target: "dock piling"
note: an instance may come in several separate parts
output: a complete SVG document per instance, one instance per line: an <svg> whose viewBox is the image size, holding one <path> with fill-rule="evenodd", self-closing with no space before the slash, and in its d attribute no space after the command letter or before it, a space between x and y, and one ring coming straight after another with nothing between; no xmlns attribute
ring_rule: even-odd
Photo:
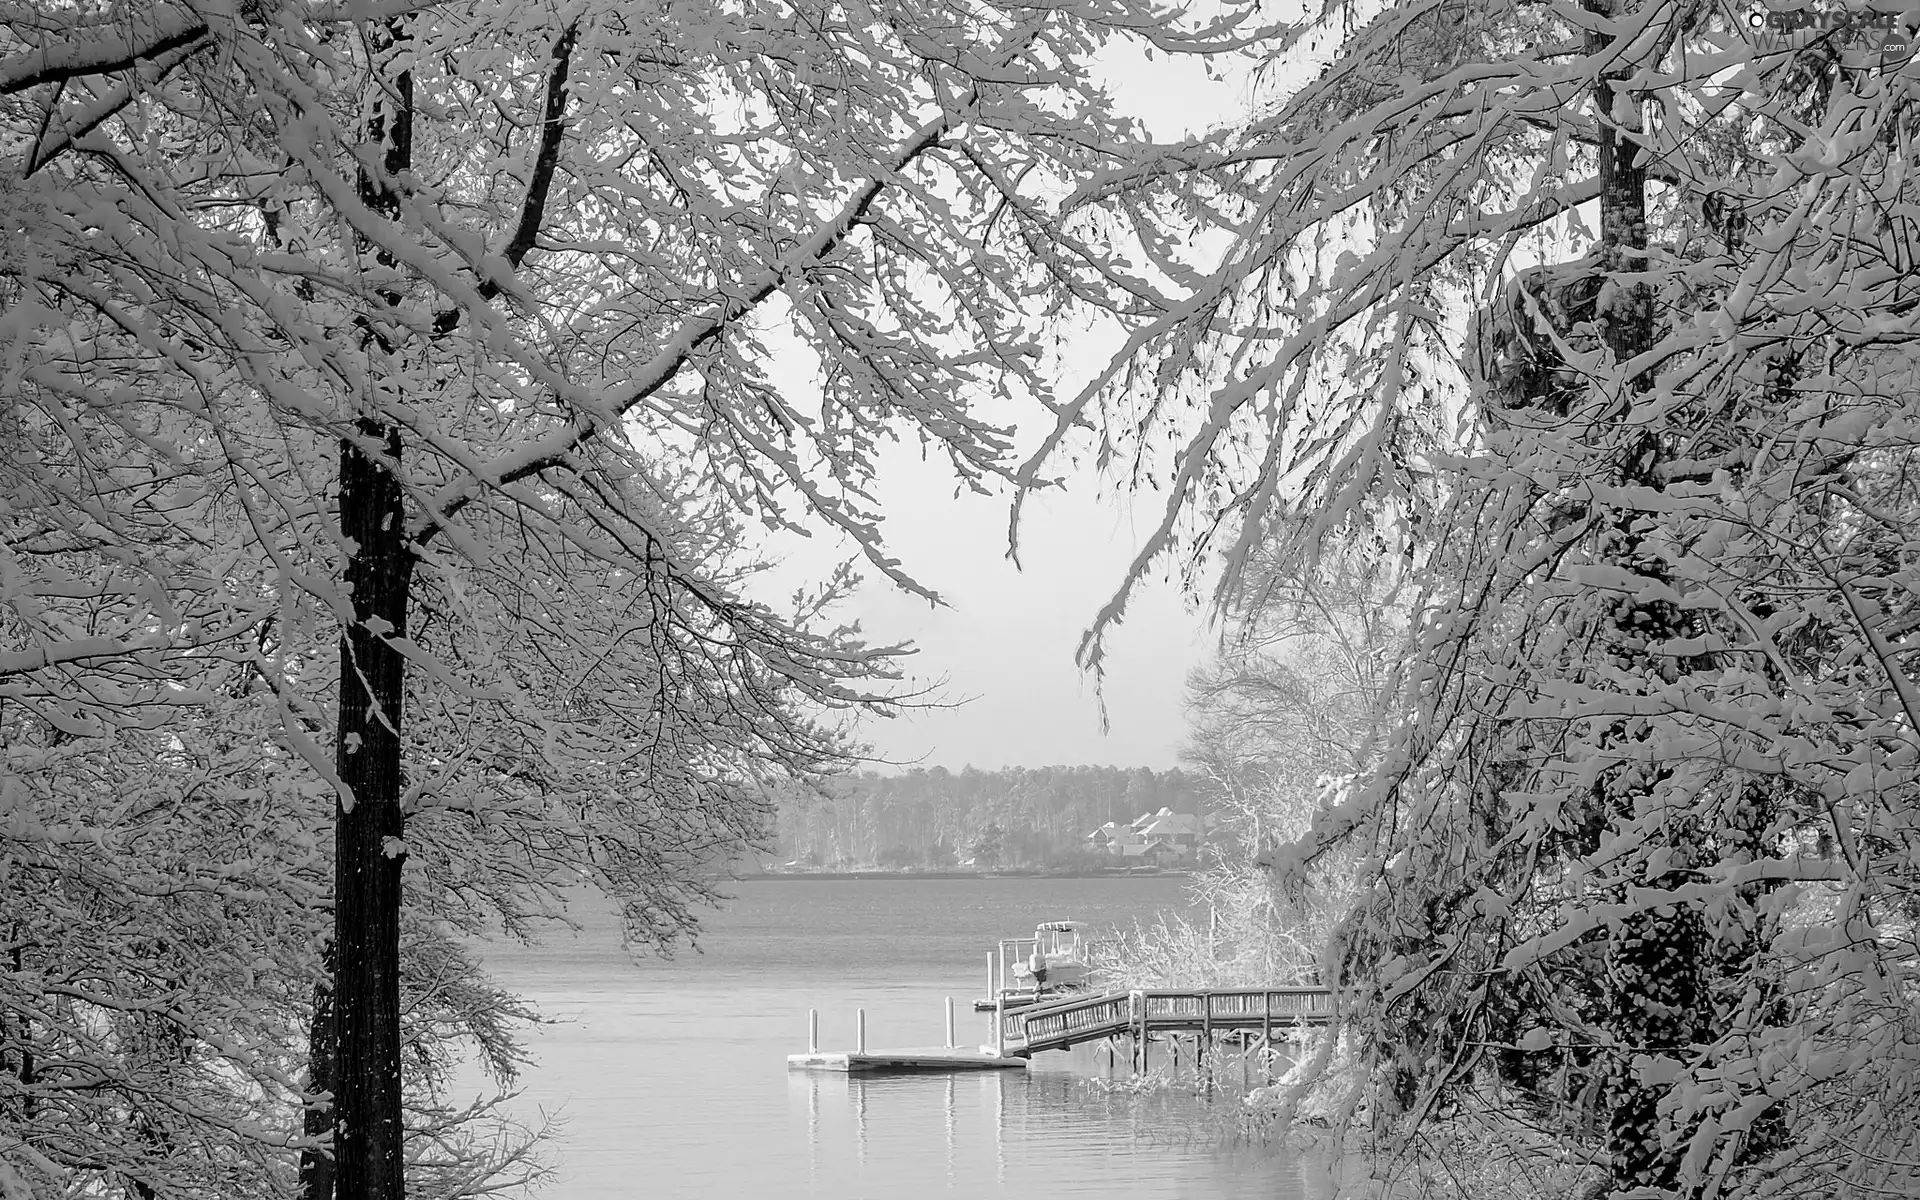
<svg viewBox="0 0 1920 1200"><path fill-rule="evenodd" d="M1209 1059L1209 1052L1214 1050L1212 1020L1212 1000L1210 996L1202 998L1202 1029L1196 1040L1196 1065L1202 1087L1210 1092L1213 1086L1212 1073L1212 1065Z"/></svg>
<svg viewBox="0 0 1920 1200"><path fill-rule="evenodd" d="M856 1014L856 1053L866 1054L866 1014L864 1008L859 1008Z"/></svg>
<svg viewBox="0 0 1920 1200"><path fill-rule="evenodd" d="M1263 1000L1261 1040L1261 1057L1263 1081L1269 1085L1273 1082L1271 1068L1272 1059L1271 1052L1272 1024L1272 996L1269 992Z"/></svg>
<svg viewBox="0 0 1920 1200"><path fill-rule="evenodd" d="M945 1045L947 1049L955 1048L956 1038L955 1013L953 997L949 996L945 998L945 1030L946 1034Z"/></svg>
<svg viewBox="0 0 1920 1200"><path fill-rule="evenodd" d="M818 1053L818 1010L810 1007L808 1018L808 1054Z"/></svg>

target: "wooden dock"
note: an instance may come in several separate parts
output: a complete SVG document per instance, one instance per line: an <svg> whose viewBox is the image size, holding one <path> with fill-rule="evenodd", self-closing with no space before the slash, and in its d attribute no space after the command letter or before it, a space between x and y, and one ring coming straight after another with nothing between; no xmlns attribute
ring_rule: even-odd
<svg viewBox="0 0 1920 1200"><path fill-rule="evenodd" d="M946 999L946 1046L874 1050L866 1048L866 1011L857 1009L855 1050L821 1052L818 1043L818 1013L809 1010L808 1052L787 1056L788 1069L848 1072L939 1072L1022 1069L1033 1054L1111 1039L1124 1039L1129 1045L1129 1060L1137 1071L1145 1070L1147 1049L1154 1039L1193 1034L1196 1060L1203 1062L1216 1035L1260 1035L1262 1046L1271 1046L1276 1031L1283 1034L1294 1027L1330 1024L1336 1017L1333 992L1321 986L1251 989L1133 989L1055 999L1011 1010L999 1004L997 1044L973 1049L956 1045L953 1000Z"/></svg>
<svg viewBox="0 0 1920 1200"><path fill-rule="evenodd" d="M1023 1056L1010 1056L991 1046L968 1048L957 1045L953 999L949 996L945 1002L946 1046L869 1050L867 1045L865 1009L856 1010L856 1043L854 1051L822 1052L819 1048L817 1010L809 1010L808 1052L787 1056L788 1070L816 1070L854 1073L907 1072L935 1073L984 1070L1026 1069L1027 1059Z"/></svg>

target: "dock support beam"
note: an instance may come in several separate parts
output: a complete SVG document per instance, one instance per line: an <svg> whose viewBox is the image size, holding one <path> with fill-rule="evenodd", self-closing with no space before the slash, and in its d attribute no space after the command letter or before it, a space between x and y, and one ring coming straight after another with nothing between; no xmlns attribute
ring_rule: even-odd
<svg viewBox="0 0 1920 1200"><path fill-rule="evenodd" d="M1272 1084L1271 1068L1272 1056L1271 1046L1272 1030L1272 997L1270 993L1264 999L1263 1008L1261 1052L1263 1081L1267 1084Z"/></svg>
<svg viewBox="0 0 1920 1200"><path fill-rule="evenodd" d="M1146 997L1143 993L1135 991L1132 998L1132 1005L1138 1013L1139 1021L1138 1031L1139 1061L1138 1075L1145 1076L1150 1068L1149 1055L1149 1032Z"/></svg>
<svg viewBox="0 0 1920 1200"><path fill-rule="evenodd" d="M1211 1022L1211 997L1202 997L1202 1030L1196 1043L1196 1062L1200 1085L1209 1092L1212 1090L1212 1082L1209 1053L1213 1048L1213 1034Z"/></svg>

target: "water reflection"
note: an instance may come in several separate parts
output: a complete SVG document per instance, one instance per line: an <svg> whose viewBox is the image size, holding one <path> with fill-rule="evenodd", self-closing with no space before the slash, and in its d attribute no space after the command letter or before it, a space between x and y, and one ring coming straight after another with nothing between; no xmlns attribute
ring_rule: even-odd
<svg viewBox="0 0 1920 1200"><path fill-rule="evenodd" d="M949 1188L953 1186L955 1175L955 1112L956 1078L950 1075L945 1078L944 1101L943 1106L945 1141L945 1177Z"/></svg>
<svg viewBox="0 0 1920 1200"><path fill-rule="evenodd" d="M868 1075L797 1071L788 1078L790 1094L807 1109L811 1193L844 1195L867 1194L861 1186L915 1159L927 1161L939 1145L941 1187L976 1194L1026 1191L1040 1181L1052 1196L1135 1194L1148 1179L1158 1179L1154 1194L1172 1196L1295 1198L1314 1195L1295 1163L1267 1152L1224 1154L1219 1146L1237 1123L1239 1092L1222 1089L1211 1104L1185 1087L1139 1093L1100 1085L1090 1074L1107 1066L1105 1048L1075 1056L1050 1055L1032 1072L995 1071L956 1075ZM850 1171L821 1173L834 1142L853 1151Z"/></svg>

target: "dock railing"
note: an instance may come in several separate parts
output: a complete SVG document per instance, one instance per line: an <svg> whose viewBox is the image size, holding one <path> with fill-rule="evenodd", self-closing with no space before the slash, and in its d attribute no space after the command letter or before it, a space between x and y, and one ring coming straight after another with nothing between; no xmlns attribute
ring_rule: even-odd
<svg viewBox="0 0 1920 1200"><path fill-rule="evenodd" d="M1119 1035L1144 1038L1158 1031L1203 1032L1259 1029L1269 1038L1273 1030L1299 1024L1326 1024L1334 1018L1332 991L1323 987L1282 987L1254 989L1140 989L1110 992L1051 1002L1001 1014L1003 1043L1008 1053L1029 1054Z"/></svg>

